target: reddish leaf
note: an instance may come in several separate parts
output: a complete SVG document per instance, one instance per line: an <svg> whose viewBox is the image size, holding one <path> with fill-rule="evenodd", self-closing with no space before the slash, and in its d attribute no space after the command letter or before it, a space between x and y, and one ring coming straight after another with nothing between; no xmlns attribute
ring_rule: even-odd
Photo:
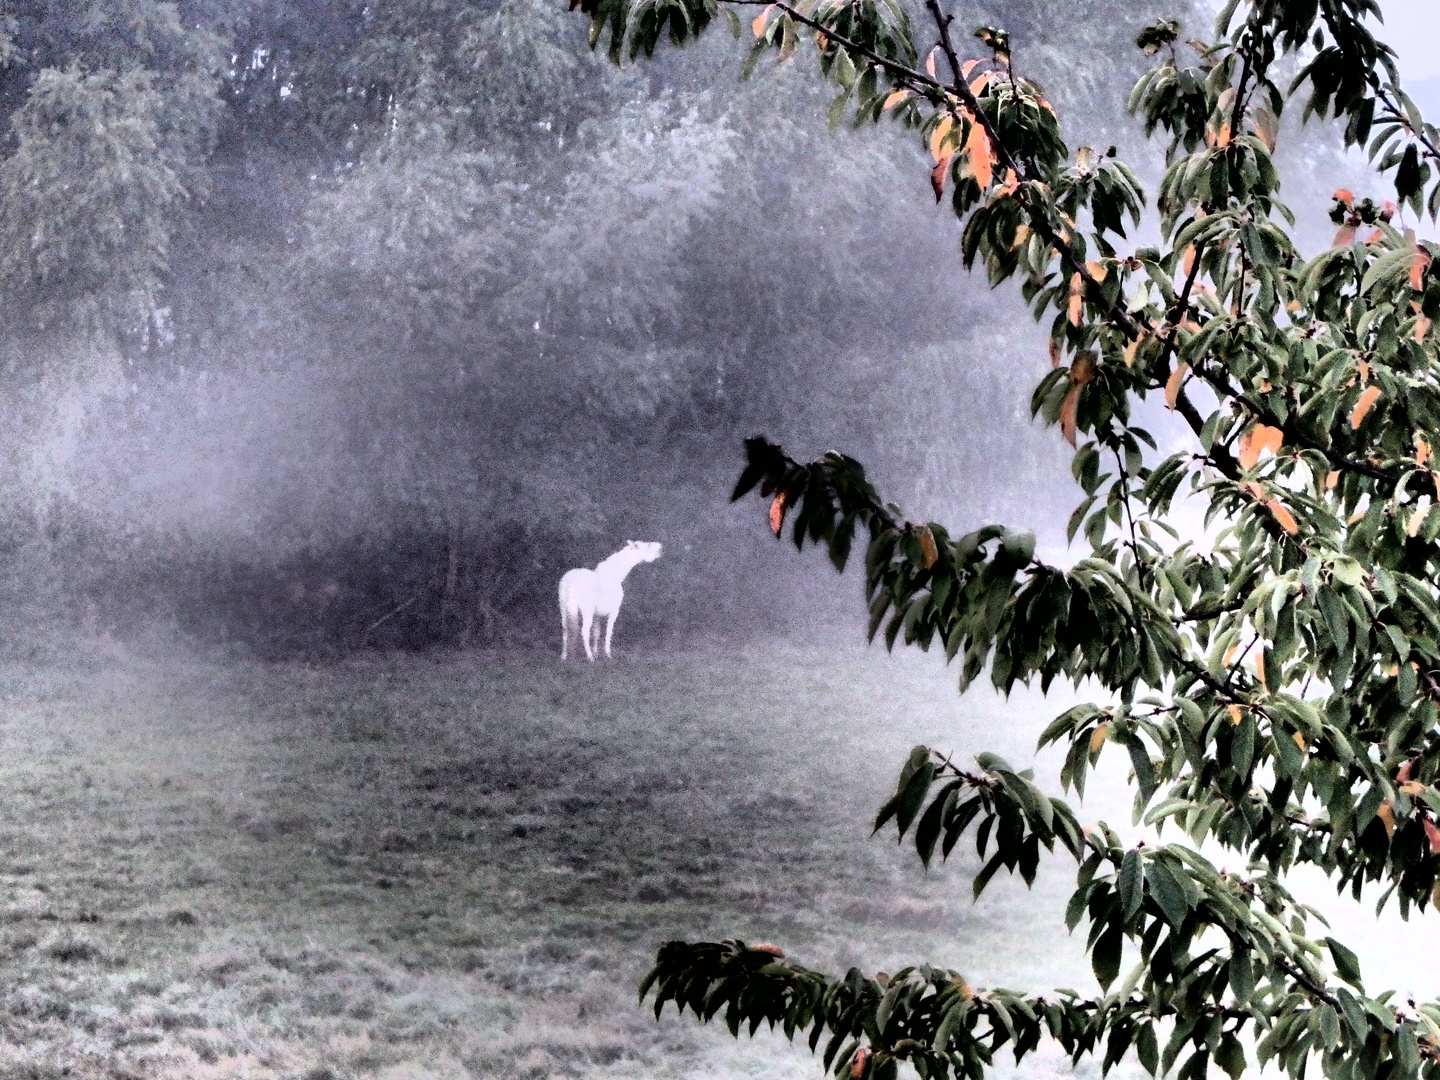
<svg viewBox="0 0 1440 1080"><path fill-rule="evenodd" d="M1165 401L1168 408L1173 412L1176 407L1183 384L1190 370L1188 364L1182 362L1176 366L1167 381L1165 389Z"/></svg>
<svg viewBox="0 0 1440 1080"><path fill-rule="evenodd" d="M1062 403L1059 418L1062 436L1073 449L1076 445L1077 400L1082 387L1077 385L1071 387Z"/></svg>
<svg viewBox="0 0 1440 1080"><path fill-rule="evenodd" d="M1280 429L1257 423L1248 430L1240 441L1237 458L1243 470L1249 470L1257 463L1261 452L1267 449L1277 454L1283 444L1283 433Z"/></svg>
<svg viewBox="0 0 1440 1080"><path fill-rule="evenodd" d="M1440 830L1429 817L1422 819L1431 854L1440 854Z"/></svg>
<svg viewBox="0 0 1440 1080"><path fill-rule="evenodd" d="M968 160L970 172L974 177L982 192L989 188L993 175L993 161L990 140L983 126L978 123L972 123L964 147Z"/></svg>
<svg viewBox="0 0 1440 1080"><path fill-rule="evenodd" d="M1289 510L1277 500L1271 499L1264 504L1285 532L1290 535L1297 535L1299 531L1298 524Z"/></svg>
<svg viewBox="0 0 1440 1080"><path fill-rule="evenodd" d="M1371 385L1362 392L1350 416L1351 429L1358 429L1367 414L1381 395L1381 391L1379 387Z"/></svg>
<svg viewBox="0 0 1440 1080"><path fill-rule="evenodd" d="M769 512L769 523L773 533L779 537L783 525L786 508L786 494L782 491L775 496L771 504Z"/></svg>
<svg viewBox="0 0 1440 1080"><path fill-rule="evenodd" d="M947 158L948 154L944 146L944 142L954 126L954 120L949 116L944 116L932 132L929 143L929 147L933 158L937 163Z"/></svg>
<svg viewBox="0 0 1440 1080"><path fill-rule="evenodd" d="M1382 801L1376 812L1386 830L1388 836L1393 836L1396 826L1395 820L1392 807L1391 801L1387 799Z"/></svg>
<svg viewBox="0 0 1440 1080"><path fill-rule="evenodd" d="M923 566L928 569L934 565L938 558L938 551L933 534L929 527L922 525L917 532L921 548Z"/></svg>
<svg viewBox="0 0 1440 1080"><path fill-rule="evenodd" d="M949 154L944 159L935 165L930 172L930 181L937 203L943 198L946 179L952 158Z"/></svg>

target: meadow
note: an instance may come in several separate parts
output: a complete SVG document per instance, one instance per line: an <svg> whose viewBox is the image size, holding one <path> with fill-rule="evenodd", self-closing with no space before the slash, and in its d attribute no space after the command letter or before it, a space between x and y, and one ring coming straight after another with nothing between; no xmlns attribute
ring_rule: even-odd
<svg viewBox="0 0 1440 1080"><path fill-rule="evenodd" d="M0 1075L20 1077L353 1078L821 1076L819 1062L771 1034L748 1040L636 1006L633 990L665 938L734 936L782 943L791 957L816 968L884 970L927 958L959 968L980 985L1092 986L1079 946L1060 926L1068 865L1059 857L1032 894L1006 880L972 904L966 857L926 873L911 853L868 827L910 745L925 740L966 754L992 748L1023 762L1051 706L1023 697L1006 705L986 690L962 698L935 657L888 658L881 650L718 646L562 666L549 654L369 655L325 666L179 660L108 645L66 662L7 662L0 677Z"/></svg>

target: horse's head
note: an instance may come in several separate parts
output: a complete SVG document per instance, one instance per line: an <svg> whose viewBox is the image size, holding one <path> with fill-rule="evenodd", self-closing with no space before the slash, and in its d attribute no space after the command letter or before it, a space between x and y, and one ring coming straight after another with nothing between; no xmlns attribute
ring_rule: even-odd
<svg viewBox="0 0 1440 1080"><path fill-rule="evenodd" d="M650 542L629 540L626 545L627 549L632 550L640 562L653 562L662 556L662 544L658 542Z"/></svg>

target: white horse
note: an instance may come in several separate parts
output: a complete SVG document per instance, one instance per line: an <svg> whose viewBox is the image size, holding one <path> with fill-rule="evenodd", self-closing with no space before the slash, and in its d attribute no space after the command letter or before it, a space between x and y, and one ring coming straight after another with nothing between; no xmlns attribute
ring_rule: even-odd
<svg viewBox="0 0 1440 1080"><path fill-rule="evenodd" d="M653 562L662 555L661 543L630 540L623 548L599 563L595 569L581 568L573 569L564 574L559 585L559 601L562 619L562 661L567 658L572 628L578 631L588 660L593 661L600 647L599 636L600 620L605 620L604 651L606 658L611 657L611 638L623 597L622 582L633 567L643 562Z"/></svg>

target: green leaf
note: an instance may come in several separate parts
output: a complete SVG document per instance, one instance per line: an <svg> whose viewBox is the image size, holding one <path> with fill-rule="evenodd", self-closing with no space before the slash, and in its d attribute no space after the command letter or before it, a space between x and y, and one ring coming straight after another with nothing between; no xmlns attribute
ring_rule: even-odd
<svg viewBox="0 0 1440 1080"><path fill-rule="evenodd" d="M1332 937L1327 937L1323 939L1331 954L1337 975L1344 981L1363 993L1363 987L1358 959L1355 953Z"/></svg>
<svg viewBox="0 0 1440 1080"><path fill-rule="evenodd" d="M1162 859L1152 858L1145 864L1145 877L1151 895L1172 927L1178 930L1184 924L1189 912L1189 905L1184 887L1177 882L1169 866Z"/></svg>
<svg viewBox="0 0 1440 1080"><path fill-rule="evenodd" d="M1159 1054L1157 1042L1152 1023L1143 1023L1138 1028L1134 1042L1137 1056L1142 1066L1152 1077L1157 1074L1159 1063Z"/></svg>
<svg viewBox="0 0 1440 1080"><path fill-rule="evenodd" d="M1119 891L1124 917L1127 922L1141 907L1144 897L1144 878L1142 870L1140 852L1133 849L1126 852L1123 858L1119 876Z"/></svg>
<svg viewBox="0 0 1440 1080"><path fill-rule="evenodd" d="M1243 1007L1249 1004L1255 992L1255 979L1252 961L1249 950L1238 947L1232 950L1229 969L1229 984L1231 992L1237 1004Z"/></svg>
<svg viewBox="0 0 1440 1080"><path fill-rule="evenodd" d="M1225 1031L1214 1053L1214 1061L1234 1080L1240 1080L1246 1069L1246 1057L1240 1042L1233 1031Z"/></svg>

